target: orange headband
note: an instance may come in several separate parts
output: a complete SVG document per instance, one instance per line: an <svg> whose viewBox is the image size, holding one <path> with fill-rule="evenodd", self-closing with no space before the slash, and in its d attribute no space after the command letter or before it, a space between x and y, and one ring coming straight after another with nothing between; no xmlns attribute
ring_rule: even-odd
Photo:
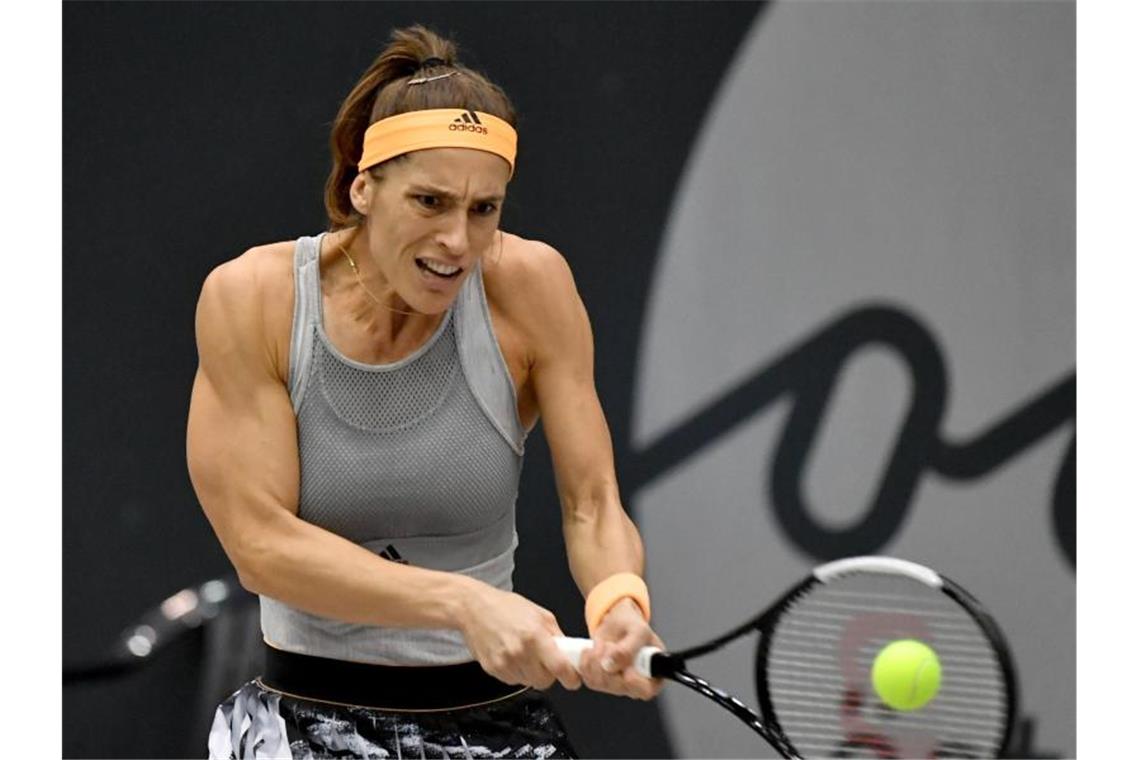
<svg viewBox="0 0 1140 760"><path fill-rule="evenodd" d="M489 114L456 108L411 111L379 120L368 127L364 138L362 158L357 166L360 172L391 158L413 151L441 147L471 148L492 153L507 160L513 177L517 148L517 133L506 121Z"/></svg>

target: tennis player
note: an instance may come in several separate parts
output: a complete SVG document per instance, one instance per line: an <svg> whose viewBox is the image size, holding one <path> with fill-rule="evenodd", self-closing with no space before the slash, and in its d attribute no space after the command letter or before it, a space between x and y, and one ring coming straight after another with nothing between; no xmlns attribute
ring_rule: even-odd
<svg viewBox="0 0 1140 760"><path fill-rule="evenodd" d="M420 26L399 30L342 103L331 136L333 166L325 192L329 231L256 248L214 269L203 285L196 318L199 358L188 422L188 462L194 487L213 528L245 587L260 595L266 670L219 705L208 741L210 757L431 756L572 757L575 751L541 690L560 684L642 699L654 698L661 684L636 674L631 659L640 646L663 644L650 627L641 538L619 501L608 429L594 388L591 328L566 261L553 247L501 231L500 212L516 162L515 112L501 88L456 61L455 45ZM555 464L569 567L586 600L587 627L596 643L577 673L552 642L562 632L552 613L512 591L515 503L526 437L540 416Z"/></svg>

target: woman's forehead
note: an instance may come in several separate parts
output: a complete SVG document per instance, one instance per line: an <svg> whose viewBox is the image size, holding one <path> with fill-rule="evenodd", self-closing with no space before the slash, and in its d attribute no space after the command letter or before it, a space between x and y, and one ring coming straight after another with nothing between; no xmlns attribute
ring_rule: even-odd
<svg viewBox="0 0 1140 760"><path fill-rule="evenodd" d="M397 162L401 169L401 180L410 183L428 184L458 196L475 195L482 196L503 194L510 175L510 168L506 161L497 155L481 150L466 148L432 148L408 153L406 161Z"/></svg>

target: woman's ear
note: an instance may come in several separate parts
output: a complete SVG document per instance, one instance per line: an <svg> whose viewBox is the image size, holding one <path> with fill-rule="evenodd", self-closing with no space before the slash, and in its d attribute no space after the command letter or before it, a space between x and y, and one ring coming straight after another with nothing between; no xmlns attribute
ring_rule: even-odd
<svg viewBox="0 0 1140 760"><path fill-rule="evenodd" d="M354 179L349 188L350 201L354 209L361 215L366 215L371 207L372 199L375 188L375 181L366 170L358 174Z"/></svg>

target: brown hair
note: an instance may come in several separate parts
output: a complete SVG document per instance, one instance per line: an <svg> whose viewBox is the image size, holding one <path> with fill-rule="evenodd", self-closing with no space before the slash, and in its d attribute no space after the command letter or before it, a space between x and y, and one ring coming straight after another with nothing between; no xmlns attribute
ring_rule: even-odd
<svg viewBox="0 0 1140 760"><path fill-rule="evenodd" d="M332 167L325 186L325 206L332 231L360 224L361 216L352 205L349 196L349 188L358 173L357 165L361 157L364 133L369 125L384 118L409 111L442 108L461 108L489 113L515 126L517 114L503 90L478 73L458 63L456 44L419 25L393 30L389 44L364 73L341 105L331 132ZM407 83L414 75L431 76L446 74L450 69L457 74L410 87ZM376 178L380 165L368 169Z"/></svg>

